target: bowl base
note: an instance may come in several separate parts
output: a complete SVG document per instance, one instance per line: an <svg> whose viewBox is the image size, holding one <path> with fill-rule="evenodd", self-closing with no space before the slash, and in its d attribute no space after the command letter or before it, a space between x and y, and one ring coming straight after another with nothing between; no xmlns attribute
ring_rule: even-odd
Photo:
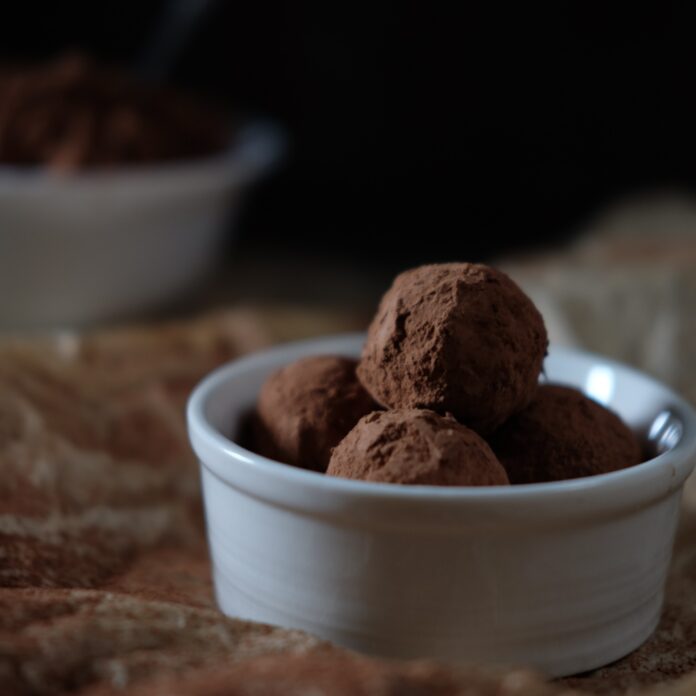
<svg viewBox="0 0 696 696"><path fill-rule="evenodd" d="M506 667L530 667L538 669L553 679L591 671L610 664L631 653L649 638L659 623L664 595L659 592L633 611L603 627L594 626L553 638L552 649L548 636L542 635L536 640L526 640L507 645L483 644L464 646L460 654L453 654L451 637L447 637L439 647L430 635L430 647L421 644L417 635L396 644L393 636L379 636L339 630L335 627L323 625L297 616L279 607L269 606L241 590L214 569L215 596L218 606L225 616L301 630L345 648L371 656L392 659L436 659L452 664L469 665L474 662Z"/></svg>

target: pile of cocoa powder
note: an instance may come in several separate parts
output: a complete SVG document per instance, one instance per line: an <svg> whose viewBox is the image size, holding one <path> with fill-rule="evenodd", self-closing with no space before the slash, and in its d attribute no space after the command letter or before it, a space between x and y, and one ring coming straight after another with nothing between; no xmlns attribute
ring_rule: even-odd
<svg viewBox="0 0 696 696"><path fill-rule="evenodd" d="M222 115L200 102L163 86L140 82L124 71L99 64L81 55L67 55L45 64L0 68L0 164L20 166L38 166L57 171L110 167L199 158L221 152L230 140L229 128Z"/></svg>

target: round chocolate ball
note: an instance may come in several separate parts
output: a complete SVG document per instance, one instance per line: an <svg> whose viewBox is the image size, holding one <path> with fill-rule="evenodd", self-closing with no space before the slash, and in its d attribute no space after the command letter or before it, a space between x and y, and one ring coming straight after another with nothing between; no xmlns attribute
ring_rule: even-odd
<svg viewBox="0 0 696 696"><path fill-rule="evenodd" d="M484 440L473 431L448 416L441 416L433 411L421 409L396 409L398 410L374 412L362 418L333 451L327 471L329 475L374 482L447 486L471 486L504 485L509 483L505 470Z"/></svg>
<svg viewBox="0 0 696 696"><path fill-rule="evenodd" d="M338 444L360 418L378 407L357 379L355 372L357 361L339 356L314 356L301 359L278 370L269 377L261 389L252 426L254 449L261 454L285 463L322 472L326 470L333 447Z"/></svg>
<svg viewBox="0 0 696 696"><path fill-rule="evenodd" d="M543 319L533 303L508 276L497 270L480 264L450 263L424 266L401 273L384 296L370 327L358 370L358 377L377 402L389 408L428 408L440 413L451 412L459 422L483 434L492 432L513 414L526 406L534 394L548 343Z"/></svg>
<svg viewBox="0 0 696 696"><path fill-rule="evenodd" d="M515 484L556 481L600 474L632 466L641 462L641 449L637 438L618 415L573 388L557 385L541 385L529 406L514 416L495 433L490 440L491 446L506 469L511 482Z"/></svg>

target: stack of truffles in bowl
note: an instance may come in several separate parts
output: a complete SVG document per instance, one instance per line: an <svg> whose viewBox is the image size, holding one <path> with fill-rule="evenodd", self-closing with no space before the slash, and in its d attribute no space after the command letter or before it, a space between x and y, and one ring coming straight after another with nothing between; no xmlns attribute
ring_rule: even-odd
<svg viewBox="0 0 696 696"><path fill-rule="evenodd" d="M448 486L489 486L556 481L605 473L639 464L642 457L639 441L618 415L570 387L539 382L548 343L543 319L531 300L501 271L480 264L454 263L423 266L400 274L383 298L372 322L360 361L333 355L305 357L273 373L262 387L251 423L248 446L257 453L288 464L344 478L396 484Z"/></svg>

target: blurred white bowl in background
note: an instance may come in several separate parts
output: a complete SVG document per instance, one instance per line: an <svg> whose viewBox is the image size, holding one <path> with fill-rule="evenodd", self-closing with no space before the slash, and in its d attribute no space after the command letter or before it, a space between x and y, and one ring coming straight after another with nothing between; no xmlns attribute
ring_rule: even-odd
<svg viewBox="0 0 696 696"><path fill-rule="evenodd" d="M150 309L176 297L205 275L215 263L224 237L234 228L234 218L246 187L268 170L281 154L283 142L280 132L269 124L252 124L239 131L231 148L220 155L194 161L80 172L60 175L37 168L0 167L0 328L7 330L78 326Z"/></svg>

